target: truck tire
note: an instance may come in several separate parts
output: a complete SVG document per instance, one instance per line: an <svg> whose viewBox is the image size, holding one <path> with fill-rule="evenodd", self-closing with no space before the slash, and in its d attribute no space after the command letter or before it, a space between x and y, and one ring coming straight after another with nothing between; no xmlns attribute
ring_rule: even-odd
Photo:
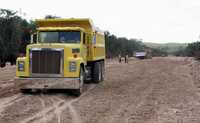
<svg viewBox="0 0 200 123"><path fill-rule="evenodd" d="M98 82L102 81L102 69L101 65L102 67L101 62L97 62L94 64L93 73L93 81L96 83L100 83Z"/></svg>
<svg viewBox="0 0 200 123"><path fill-rule="evenodd" d="M105 77L105 64L103 60L101 63L101 73L102 71L101 77L101 81L104 81Z"/></svg>
<svg viewBox="0 0 200 123"><path fill-rule="evenodd" d="M80 67L79 81L79 88L76 90L75 95L75 96L79 97L83 92L84 82L85 75L84 71L82 67Z"/></svg>

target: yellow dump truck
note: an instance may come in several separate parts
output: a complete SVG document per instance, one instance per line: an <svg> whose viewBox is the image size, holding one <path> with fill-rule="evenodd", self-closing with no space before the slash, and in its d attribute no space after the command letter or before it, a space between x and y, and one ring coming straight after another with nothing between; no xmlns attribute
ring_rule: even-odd
<svg viewBox="0 0 200 123"><path fill-rule="evenodd" d="M104 80L105 70L104 64L105 58L105 40L104 33L94 26L90 19L79 19L72 18L68 19L42 19L36 20L37 27L37 31L32 37L32 43L26 47L26 56L17 58L16 76L18 80L22 80L23 85L21 90L34 89L41 89L45 88L50 89L76 89L77 94L80 95L83 91L83 85L86 80L92 81L97 83Z"/></svg>

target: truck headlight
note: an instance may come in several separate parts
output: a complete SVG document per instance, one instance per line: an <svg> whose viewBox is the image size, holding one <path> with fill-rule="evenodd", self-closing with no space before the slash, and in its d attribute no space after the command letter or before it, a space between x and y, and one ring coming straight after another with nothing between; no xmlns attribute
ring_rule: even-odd
<svg viewBox="0 0 200 123"><path fill-rule="evenodd" d="M77 68L76 67L76 62L75 61L71 61L70 63L69 61L69 71L71 72L75 72Z"/></svg>
<svg viewBox="0 0 200 123"><path fill-rule="evenodd" d="M23 61L18 61L18 71L25 71L25 62Z"/></svg>

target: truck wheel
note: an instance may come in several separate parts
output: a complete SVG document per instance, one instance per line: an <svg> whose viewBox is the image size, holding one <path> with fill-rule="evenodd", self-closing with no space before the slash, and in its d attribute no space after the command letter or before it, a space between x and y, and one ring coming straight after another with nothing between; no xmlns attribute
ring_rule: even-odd
<svg viewBox="0 0 200 123"><path fill-rule="evenodd" d="M79 96L83 93L84 80L85 76L85 74L82 67L80 69L79 82L79 89L76 90L76 94L74 95Z"/></svg>
<svg viewBox="0 0 200 123"><path fill-rule="evenodd" d="M105 64L103 60L101 63L101 73L102 71L101 77L101 81L104 81L105 77Z"/></svg>
<svg viewBox="0 0 200 123"><path fill-rule="evenodd" d="M97 62L94 64L93 75L93 80L95 83L99 83L102 79L102 71L101 62Z"/></svg>

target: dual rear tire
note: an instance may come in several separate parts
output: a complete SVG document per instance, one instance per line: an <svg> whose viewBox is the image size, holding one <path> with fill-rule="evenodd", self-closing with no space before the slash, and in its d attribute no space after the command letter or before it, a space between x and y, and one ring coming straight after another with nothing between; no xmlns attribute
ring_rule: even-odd
<svg viewBox="0 0 200 123"><path fill-rule="evenodd" d="M94 63L93 71L93 75L92 78L93 76L93 81L96 83L98 83L102 81L104 81L105 76L105 72L104 61L102 61Z"/></svg>
<svg viewBox="0 0 200 123"><path fill-rule="evenodd" d="M105 75L105 66L104 61L99 61L101 62L95 62L93 66L92 74L92 78L93 82L98 83L102 81L104 81ZM84 89L84 81L86 76L84 71L83 67L80 68L79 81L79 87L76 91L75 95L78 96L79 96L83 93Z"/></svg>

